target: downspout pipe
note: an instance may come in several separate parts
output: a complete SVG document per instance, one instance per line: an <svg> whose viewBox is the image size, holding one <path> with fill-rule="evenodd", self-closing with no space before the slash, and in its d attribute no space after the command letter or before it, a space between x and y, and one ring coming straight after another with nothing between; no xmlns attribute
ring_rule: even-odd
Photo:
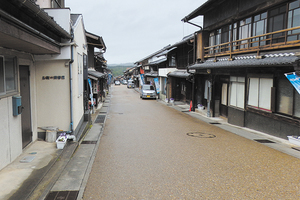
<svg viewBox="0 0 300 200"><path fill-rule="evenodd" d="M70 90L70 131L73 132L73 102L73 91L72 87L73 83L72 68L74 60L74 49L73 51L74 45L72 45L70 46L71 50L71 59L69 63L69 74ZM71 45L73 42L74 35L73 32L73 28L71 28L71 32L72 36Z"/></svg>

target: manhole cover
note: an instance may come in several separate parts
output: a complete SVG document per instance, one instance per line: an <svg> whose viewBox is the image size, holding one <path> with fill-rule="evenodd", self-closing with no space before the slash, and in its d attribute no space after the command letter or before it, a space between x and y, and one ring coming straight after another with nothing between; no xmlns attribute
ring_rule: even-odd
<svg viewBox="0 0 300 200"><path fill-rule="evenodd" d="M187 135L192 137L207 138L215 138L216 136L212 134L207 133L195 132L189 132L191 133L187 133Z"/></svg>

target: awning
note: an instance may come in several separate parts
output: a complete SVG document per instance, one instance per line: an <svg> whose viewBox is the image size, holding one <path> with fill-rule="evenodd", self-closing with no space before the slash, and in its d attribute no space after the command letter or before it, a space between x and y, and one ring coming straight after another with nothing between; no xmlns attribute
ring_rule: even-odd
<svg viewBox="0 0 300 200"><path fill-rule="evenodd" d="M88 45L89 45L96 48L103 49L101 50L106 51L106 46L102 37L96 35L86 31L86 37Z"/></svg>
<svg viewBox="0 0 300 200"><path fill-rule="evenodd" d="M101 78L105 77L105 74L94 70L88 70L88 73L89 77L92 76L91 78L93 79L97 78Z"/></svg>
<svg viewBox="0 0 300 200"><path fill-rule="evenodd" d="M167 58L162 58L164 59L161 59L151 62L145 65L147 66L151 66L160 64L167 61Z"/></svg>
<svg viewBox="0 0 300 200"><path fill-rule="evenodd" d="M189 69L203 69L224 68L235 68L256 67L272 67L289 66L293 66L293 63L299 58L296 56L281 56L274 55L270 56L266 56L263 58L259 58L259 59L254 56L250 57L245 57L235 58L235 59L231 61L228 59L223 60L215 62L215 61L210 60L203 63L197 64L195 64L189 67Z"/></svg>
<svg viewBox="0 0 300 200"><path fill-rule="evenodd" d="M178 47L174 47L172 48L171 48L160 53L156 55L156 57L165 56L170 52Z"/></svg>
<svg viewBox="0 0 300 200"><path fill-rule="evenodd" d="M168 76L180 78L187 78L191 76L192 74L187 72L186 70L176 70L176 71L168 73Z"/></svg>
<svg viewBox="0 0 300 200"><path fill-rule="evenodd" d="M151 77L158 77L158 72L157 71L153 71L151 72L145 73L144 76Z"/></svg>
<svg viewBox="0 0 300 200"><path fill-rule="evenodd" d="M204 15L205 13L212 12L215 7L216 7L220 4L224 2L223 1L213 0L208 0L199 7L193 11L188 15L184 17L181 21L185 22L189 22L188 21L193 19L199 16L200 15Z"/></svg>

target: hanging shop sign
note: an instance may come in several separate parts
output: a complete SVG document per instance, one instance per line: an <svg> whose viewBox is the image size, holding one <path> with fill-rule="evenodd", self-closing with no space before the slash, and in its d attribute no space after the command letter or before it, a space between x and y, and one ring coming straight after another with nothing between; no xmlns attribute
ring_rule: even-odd
<svg viewBox="0 0 300 200"><path fill-rule="evenodd" d="M285 75L287 78L291 83L300 95L300 77L294 72L292 73L286 73Z"/></svg>

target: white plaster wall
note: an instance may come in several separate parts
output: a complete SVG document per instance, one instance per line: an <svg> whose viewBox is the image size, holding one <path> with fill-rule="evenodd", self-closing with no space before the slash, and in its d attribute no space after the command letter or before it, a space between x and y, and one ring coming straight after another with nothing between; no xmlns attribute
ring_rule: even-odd
<svg viewBox="0 0 300 200"><path fill-rule="evenodd" d="M46 126L56 126L63 130L67 131L70 130L70 93L69 70L69 62L71 59L71 46L66 46L61 49L61 54L57 55L40 55L34 56L36 68L36 82L37 122L37 127ZM73 106L72 104L73 112L73 130L75 130L83 116L84 112L83 103L83 94L79 93L79 89L78 85L79 75L83 80L83 73L78 75L78 53L81 55L87 54L85 30L82 17L81 15L73 27L74 31L74 41L76 45L73 49L73 59L74 61L71 66L72 68L72 92ZM65 15L69 9L52 9L47 11L60 24L64 24L63 27L70 26L70 13L67 18ZM61 76L65 75L65 80L42 80L42 76Z"/></svg>
<svg viewBox="0 0 300 200"><path fill-rule="evenodd" d="M37 3L40 7L41 8L50 8L51 6L51 1L49 0L37 0L36 5Z"/></svg>
<svg viewBox="0 0 300 200"><path fill-rule="evenodd" d="M68 64L68 60L69 62L71 58L71 49L69 45L68 46L62 47L61 50L60 54L50 55L34 55L34 59L37 61L50 60L66 60L66 65Z"/></svg>
<svg viewBox="0 0 300 200"><path fill-rule="evenodd" d="M69 79L69 70L68 66L65 66L65 60L54 60L50 61L36 61L36 96L37 112L37 127L48 126L56 126L63 130L68 131L70 127L70 102ZM64 76L64 79L56 80L52 79L48 80L43 80L43 76Z"/></svg>
<svg viewBox="0 0 300 200"><path fill-rule="evenodd" d="M8 108L9 127L10 139L9 144L10 142L10 162L11 162L19 156L22 152L22 132L21 121L22 115L14 116L13 117L12 104L12 97L9 97L7 102Z"/></svg>
<svg viewBox="0 0 300 200"><path fill-rule="evenodd" d="M81 80L83 80L83 71L80 75L78 72L78 67L79 63L82 67L82 71L83 69L83 61L82 59L84 54L87 55L87 45L84 25L82 15L75 24L73 28L74 28L74 41L75 39L77 45L74 49L74 62L72 66L73 68L72 72L73 76L73 118L74 130L75 130L84 114L83 99L83 93L79 93L79 75ZM81 55L78 60L78 54Z"/></svg>
<svg viewBox="0 0 300 200"><path fill-rule="evenodd" d="M168 77L167 76L168 73L173 72L177 70L176 68L163 68L159 69L158 77L159 76L164 77Z"/></svg>
<svg viewBox="0 0 300 200"><path fill-rule="evenodd" d="M1 162L0 163L0 171L4 167L9 164L19 156L22 152L22 132L21 121L22 115L13 116L12 105L12 96L8 96L0 99L0 138L0 153L1 151L0 158ZM30 62L31 57L24 54L19 53L15 54L11 52L1 52L5 55L6 54L13 55L18 57L18 65L27 65L33 67L31 60ZM31 87L35 84L32 82L34 79L34 72L30 77L31 92L35 90ZM36 133L33 129L33 142L36 138ZM33 100L32 107L34 110L35 105ZM32 92L32 98L34 99L34 94ZM35 70L31 70L31 72ZM31 115L34 116L34 114ZM17 95L19 94L14 94Z"/></svg>
<svg viewBox="0 0 300 200"><path fill-rule="evenodd" d="M1 115L0 126L0 138L1 136L0 145L0 153L1 151L0 158L1 160L0 165L0 169L1 169L5 166L10 163L10 135L9 126L8 113L9 115L8 108L8 98L2 98L0 101L0 111Z"/></svg>
<svg viewBox="0 0 300 200"><path fill-rule="evenodd" d="M0 158L1 162L0 163L0 170L11 162L19 155L22 153L22 145L21 124L21 116L19 115L14 117L12 113L12 97L10 96L11 97L2 98L0 101L0 111L1 115L0 126L0 153L1 151Z"/></svg>
<svg viewBox="0 0 300 200"><path fill-rule="evenodd" d="M70 9L44 9L48 14L49 16L53 17L57 24L59 25L65 30L66 30L69 34L71 30L70 21L71 21L70 14ZM36 55L34 56L35 60L39 61L46 60L70 60L71 58L71 49L69 44L71 40L67 40L62 42L63 43L66 45L61 48L61 52L59 54L51 55Z"/></svg>
<svg viewBox="0 0 300 200"><path fill-rule="evenodd" d="M69 33L70 33L70 18L71 20L70 16L71 12L69 8L64 8L66 9L44 9L44 11L48 13L49 16L53 17L53 18L57 23L58 24L65 30Z"/></svg>

